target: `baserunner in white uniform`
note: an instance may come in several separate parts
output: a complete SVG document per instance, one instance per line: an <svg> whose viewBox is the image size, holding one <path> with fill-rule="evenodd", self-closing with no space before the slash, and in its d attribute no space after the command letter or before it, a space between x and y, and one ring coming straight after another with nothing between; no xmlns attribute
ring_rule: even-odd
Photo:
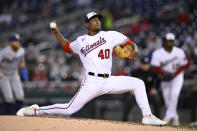
<svg viewBox="0 0 197 131"><path fill-rule="evenodd" d="M4 97L5 103L5 114L15 114L17 110L21 108L23 105L24 98L24 94L20 78L18 71L19 69L20 68L23 78L27 80L28 78L27 72L25 64L24 57L25 52L23 48L20 45L20 36L17 34L13 34L15 35L11 35L9 39L9 45L0 51L0 88Z"/></svg>
<svg viewBox="0 0 197 131"><path fill-rule="evenodd" d="M175 46L174 47L175 35L172 33L167 33L165 37L165 39L163 43L163 47L153 52L153 56L151 62L152 65L161 77L162 80L161 85L163 96L165 103L166 109L167 109L164 120L168 123L172 120L172 124L175 126L179 126L179 119L177 111L177 105L179 96L183 83L183 75L184 75L183 71L187 65L187 60L183 50Z"/></svg>
<svg viewBox="0 0 197 131"><path fill-rule="evenodd" d="M23 116L38 116L49 115L68 116L78 111L88 102L94 98L101 95L106 94L117 94L126 92L130 91L134 91L137 102L142 112L143 116L142 123L152 125L166 125L166 122L160 120L153 115L152 115L147 98L144 82L137 78L125 76L111 76L112 60L112 53L115 46L120 45L122 46L130 44L134 44L124 35L118 32L114 31L101 31L101 24L100 20L102 16L94 12L86 14L85 25L88 30L88 34L83 35L78 37L74 42L70 42L61 35L57 28L56 23L51 23L50 27L52 31L55 35L59 42L66 52L78 54L81 60L86 71L80 89L69 103L61 104L56 104L48 106L38 107L38 105L33 105L29 107L20 109L16 115Z"/></svg>

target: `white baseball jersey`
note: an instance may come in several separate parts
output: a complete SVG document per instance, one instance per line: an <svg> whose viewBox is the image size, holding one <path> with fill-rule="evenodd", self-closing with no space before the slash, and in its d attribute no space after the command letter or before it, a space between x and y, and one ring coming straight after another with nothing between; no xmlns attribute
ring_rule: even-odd
<svg viewBox="0 0 197 131"><path fill-rule="evenodd" d="M13 51L10 46L8 46L6 47L0 51L0 72L1 72L6 76L13 76L13 75L18 73L18 62L22 60L24 60L24 54L25 52L23 48L18 48L20 49L16 52Z"/></svg>
<svg viewBox="0 0 197 131"><path fill-rule="evenodd" d="M165 71L173 73L175 73L180 66L183 66L187 64L187 60L183 51L183 50L177 47L173 47L172 52L167 52L164 48L160 48L156 50L153 54L152 60L151 61L151 65L159 67L161 67L162 70Z"/></svg>
<svg viewBox="0 0 197 131"><path fill-rule="evenodd" d="M79 54L81 60L87 72L102 73L104 73L111 74L112 62L112 55L113 49L116 45L120 44L120 45L125 43L128 39L126 36L118 32L114 31L100 31L99 33L94 36L86 35L88 34L79 37L74 41L70 44L70 47L74 53Z"/></svg>

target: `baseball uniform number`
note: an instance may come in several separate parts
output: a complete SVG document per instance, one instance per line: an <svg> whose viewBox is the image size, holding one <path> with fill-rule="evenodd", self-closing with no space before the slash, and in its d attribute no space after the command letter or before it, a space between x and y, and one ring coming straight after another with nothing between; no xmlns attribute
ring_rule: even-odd
<svg viewBox="0 0 197 131"><path fill-rule="evenodd" d="M108 59L110 56L110 49L105 49L104 53L102 48L99 52L98 57L101 57L101 59Z"/></svg>

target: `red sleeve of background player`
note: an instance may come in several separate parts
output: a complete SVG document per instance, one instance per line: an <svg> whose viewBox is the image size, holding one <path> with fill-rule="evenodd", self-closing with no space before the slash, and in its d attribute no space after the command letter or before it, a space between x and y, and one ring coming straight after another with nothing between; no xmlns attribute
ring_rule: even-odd
<svg viewBox="0 0 197 131"><path fill-rule="evenodd" d="M128 40L121 46L125 47L124 46L132 44L133 42L129 40Z"/></svg>
<svg viewBox="0 0 197 131"><path fill-rule="evenodd" d="M164 74L163 73L162 69L160 67L154 66L153 65L154 70L160 75Z"/></svg>
<svg viewBox="0 0 197 131"><path fill-rule="evenodd" d="M175 76L179 74L181 72L186 68L190 67L191 63L191 62L190 58L186 58L188 61L189 62L185 65L178 68L174 74Z"/></svg>
<svg viewBox="0 0 197 131"><path fill-rule="evenodd" d="M69 46L71 42L70 41L66 43L63 48L67 53L72 54L73 52L70 48L70 46Z"/></svg>
<svg viewBox="0 0 197 131"><path fill-rule="evenodd" d="M185 66L181 66L181 68L180 66L174 74L175 76L179 74L181 72L187 67Z"/></svg>

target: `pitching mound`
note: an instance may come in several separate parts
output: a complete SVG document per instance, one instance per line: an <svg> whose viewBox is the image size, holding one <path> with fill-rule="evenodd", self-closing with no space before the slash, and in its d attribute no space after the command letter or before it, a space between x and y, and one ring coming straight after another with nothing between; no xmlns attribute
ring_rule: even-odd
<svg viewBox="0 0 197 131"><path fill-rule="evenodd" d="M130 123L119 122L109 121L99 120L87 119L83 119L63 118L58 118L38 117L28 117L8 116L0 116L0 130L3 131L191 131L190 129L176 128L165 126L164 127L148 126L138 124Z"/></svg>

